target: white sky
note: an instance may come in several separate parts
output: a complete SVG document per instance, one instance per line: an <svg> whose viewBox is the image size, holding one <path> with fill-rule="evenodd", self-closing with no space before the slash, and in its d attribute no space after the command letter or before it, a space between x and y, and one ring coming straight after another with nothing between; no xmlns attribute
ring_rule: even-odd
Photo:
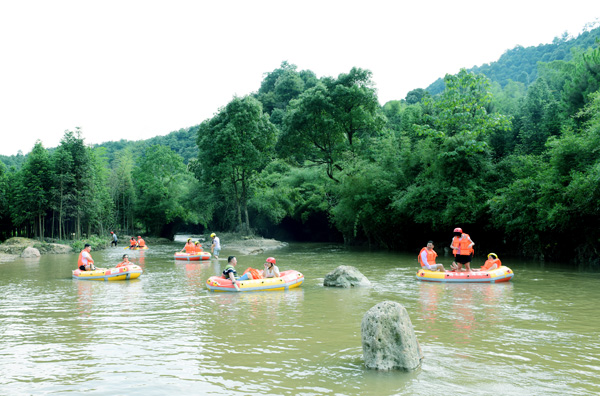
<svg viewBox="0 0 600 396"><path fill-rule="evenodd" d="M65 131L80 126L87 144L124 139L141 140L196 125L213 115L236 95L243 96L258 90L264 73L273 71L285 60L298 66L298 70L311 69L318 77L345 74L354 66L372 70L381 103L404 98L409 90L425 87L446 74L497 60L507 50L517 45L530 46L547 43L566 32L576 36L586 23L598 21L600 14L600 0L547 1L529 0L482 1L448 0L431 1L331 0L162 1L92 0L0 0L0 155L11 155L30 152L38 138L46 148L57 146Z"/></svg>

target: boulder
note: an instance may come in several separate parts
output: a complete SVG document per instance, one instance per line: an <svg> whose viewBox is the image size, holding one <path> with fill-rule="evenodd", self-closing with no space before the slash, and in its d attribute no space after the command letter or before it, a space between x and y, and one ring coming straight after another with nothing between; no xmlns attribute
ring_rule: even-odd
<svg viewBox="0 0 600 396"><path fill-rule="evenodd" d="M40 257L40 253L38 249L31 247L26 247L21 254L22 259L23 258L27 258Z"/></svg>
<svg viewBox="0 0 600 396"><path fill-rule="evenodd" d="M370 286L371 282L357 269L351 266L342 266L344 265L338 267L333 271L327 274L324 279L324 286L340 287L347 288L355 286Z"/></svg>
<svg viewBox="0 0 600 396"><path fill-rule="evenodd" d="M415 334L413 326L407 311L401 304L390 301L384 301L371 308L363 317L361 326L363 353L366 368L385 371L394 370L412 371L420 366L423 358L423 354Z"/></svg>

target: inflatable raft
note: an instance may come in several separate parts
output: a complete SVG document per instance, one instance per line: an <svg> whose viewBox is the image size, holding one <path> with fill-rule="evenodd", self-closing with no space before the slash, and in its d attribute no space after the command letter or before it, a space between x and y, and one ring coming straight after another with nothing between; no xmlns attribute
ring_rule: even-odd
<svg viewBox="0 0 600 396"><path fill-rule="evenodd" d="M509 267L501 266L500 268L490 271L476 271L472 272L460 271L461 272L449 271L442 272L440 271L432 271L424 269L420 269L416 274L416 278L421 281L442 282L453 283L451 282L484 283L491 283L508 282L513 278L514 272Z"/></svg>
<svg viewBox="0 0 600 396"><path fill-rule="evenodd" d="M265 291L286 290L298 287L303 283L304 277L302 273L294 270L280 271L280 278L269 278L246 280L237 282L240 292L257 291ZM218 292L238 292L232 283L230 279L226 279L222 276L213 276L208 279L206 283L208 290Z"/></svg>
<svg viewBox="0 0 600 396"><path fill-rule="evenodd" d="M132 264L130 265L116 268L102 269L98 269L91 271L82 271L79 269L72 271L73 278L83 280L111 281L122 280L126 280L138 278L142 273L143 271L141 267Z"/></svg>
<svg viewBox="0 0 600 396"><path fill-rule="evenodd" d="M126 248L124 249L137 250L145 250L149 249L147 245L143 247L138 247L130 248L132 247Z"/></svg>
<svg viewBox="0 0 600 396"><path fill-rule="evenodd" d="M192 253L180 252L176 252L174 255L175 260L193 261L208 260L211 258L211 253L209 252Z"/></svg>

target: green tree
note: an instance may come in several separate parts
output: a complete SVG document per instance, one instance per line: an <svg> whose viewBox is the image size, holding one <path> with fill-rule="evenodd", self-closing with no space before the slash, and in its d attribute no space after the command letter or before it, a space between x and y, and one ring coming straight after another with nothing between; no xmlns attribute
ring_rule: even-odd
<svg viewBox="0 0 600 396"><path fill-rule="evenodd" d="M375 135L383 127L385 120L382 115L371 79L371 71L354 68L347 74L340 74L337 79L326 78L314 87L306 91L297 99L292 101L284 118L284 126L278 142L278 152L284 157L298 164L308 161L325 166L328 177L335 181L339 181L334 174L335 170L342 170L342 165L345 155L353 151L355 137L367 137Z"/></svg>
<svg viewBox="0 0 600 396"><path fill-rule="evenodd" d="M187 170L183 162L182 157L176 154L170 149L163 146L155 145L146 149L143 155L139 160L139 165L135 172L136 176L135 182L137 194L136 216L144 225L147 231L156 235L171 236L167 233L169 224L179 219L187 219L189 213L183 202L183 188L184 184L183 180Z"/></svg>
<svg viewBox="0 0 600 396"><path fill-rule="evenodd" d="M198 145L200 149L199 154L199 161L202 165L203 178L206 182L217 185L223 194L227 196L233 195L240 231L248 232L250 228L247 204L249 198L249 191L255 174L264 168L272 158L277 129L269 120L268 116L263 113L261 102L251 97L235 98L213 118L202 123L199 132ZM245 215L242 222L242 211Z"/></svg>

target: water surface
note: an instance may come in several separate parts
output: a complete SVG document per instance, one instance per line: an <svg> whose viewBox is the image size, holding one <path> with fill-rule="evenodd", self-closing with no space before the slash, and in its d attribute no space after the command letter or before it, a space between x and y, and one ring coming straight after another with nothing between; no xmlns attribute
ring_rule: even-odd
<svg viewBox="0 0 600 396"><path fill-rule="evenodd" d="M322 395L557 394L600 394L600 322L595 305L600 296L600 276L553 268L546 269L516 261L502 261L515 271L514 281L504 284L438 284L415 281L417 255L353 250L331 244L293 244L281 249L254 256L238 255L238 271L250 266L261 269L266 256L275 256L280 270L295 269L305 273L305 283L299 288L284 292L214 293L205 290L204 280L222 270L226 260L197 263L175 262L172 257L183 243L154 246L148 251L129 252L132 261L145 268L140 279L118 282L95 282L72 280L70 271L76 267L77 255L46 255L36 259L20 259L0 266L0 394L173 395L205 394L210 395ZM414 372L378 372L363 368L360 323L366 311L385 299L400 303L407 308L425 356L422 367ZM339 265L355 266L374 283L370 288L339 289L322 287L324 276ZM91 253L100 266L119 263L123 248L115 248ZM225 242L221 257L232 254Z"/></svg>

